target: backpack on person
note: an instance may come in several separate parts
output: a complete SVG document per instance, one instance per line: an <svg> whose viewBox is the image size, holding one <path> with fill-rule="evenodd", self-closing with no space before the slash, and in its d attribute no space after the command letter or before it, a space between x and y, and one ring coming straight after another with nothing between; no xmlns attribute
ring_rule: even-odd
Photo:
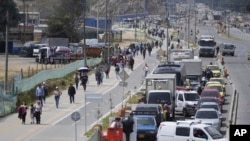
<svg viewBox="0 0 250 141"><path fill-rule="evenodd" d="M116 72L119 72L120 70L119 66L117 65L115 69Z"/></svg>

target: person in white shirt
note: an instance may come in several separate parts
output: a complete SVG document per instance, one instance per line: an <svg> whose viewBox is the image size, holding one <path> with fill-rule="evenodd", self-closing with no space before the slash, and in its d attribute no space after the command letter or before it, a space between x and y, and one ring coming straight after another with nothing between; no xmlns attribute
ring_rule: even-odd
<svg viewBox="0 0 250 141"><path fill-rule="evenodd" d="M143 69L144 71L144 77L147 77L148 71L149 73L149 68L147 64L146 63Z"/></svg>

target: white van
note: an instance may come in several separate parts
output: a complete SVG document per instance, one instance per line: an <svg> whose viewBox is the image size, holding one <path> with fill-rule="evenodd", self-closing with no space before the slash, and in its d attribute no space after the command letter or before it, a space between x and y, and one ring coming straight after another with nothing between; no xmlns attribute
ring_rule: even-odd
<svg viewBox="0 0 250 141"><path fill-rule="evenodd" d="M197 102L198 104L199 97L198 93L195 91L177 91L176 94L176 104L175 113L182 113L184 117L191 116L193 116L195 114L196 108Z"/></svg>
<svg viewBox="0 0 250 141"><path fill-rule="evenodd" d="M198 121L192 120L188 121L184 121L170 122L162 122L159 127L158 129L157 136L157 141L188 141L186 140L193 141L191 140L200 141L229 141L228 139L223 137L223 136L220 132L210 125L202 124Z"/></svg>

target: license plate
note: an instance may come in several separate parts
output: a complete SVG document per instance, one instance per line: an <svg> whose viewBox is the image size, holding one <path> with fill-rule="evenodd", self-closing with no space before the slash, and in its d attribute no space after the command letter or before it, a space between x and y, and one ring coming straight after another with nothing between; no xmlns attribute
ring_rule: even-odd
<svg viewBox="0 0 250 141"><path fill-rule="evenodd" d="M140 138L144 138L145 137L144 134L139 134L138 137Z"/></svg>

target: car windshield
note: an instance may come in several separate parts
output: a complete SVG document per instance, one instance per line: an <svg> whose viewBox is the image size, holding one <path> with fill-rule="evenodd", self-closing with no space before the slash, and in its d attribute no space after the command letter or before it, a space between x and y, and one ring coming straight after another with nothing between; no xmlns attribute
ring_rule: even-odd
<svg viewBox="0 0 250 141"><path fill-rule="evenodd" d="M219 109L217 105L201 105L200 108L212 108L218 111L219 111Z"/></svg>
<svg viewBox="0 0 250 141"><path fill-rule="evenodd" d="M154 125L155 124L154 119L155 118L149 117L136 117L137 119L137 125Z"/></svg>
<svg viewBox="0 0 250 141"><path fill-rule="evenodd" d="M210 40L206 41L207 40L200 40L199 43L200 46L211 46L211 47L215 45L214 41Z"/></svg>
<svg viewBox="0 0 250 141"><path fill-rule="evenodd" d="M197 76L193 76L189 75L191 76L186 76L186 78L192 81L198 81L198 77Z"/></svg>
<svg viewBox="0 0 250 141"><path fill-rule="evenodd" d="M158 111L157 108L158 107L136 107L136 109L134 110L139 111Z"/></svg>
<svg viewBox="0 0 250 141"><path fill-rule="evenodd" d="M198 102L198 104L200 104L204 102L217 102L215 103L219 104L219 101L217 99L213 98L201 98Z"/></svg>
<svg viewBox="0 0 250 141"><path fill-rule="evenodd" d="M186 101L198 101L199 97L198 94L194 93L185 93L184 98L185 96Z"/></svg>
<svg viewBox="0 0 250 141"><path fill-rule="evenodd" d="M211 70L219 70L218 66L209 66L207 67Z"/></svg>
<svg viewBox="0 0 250 141"><path fill-rule="evenodd" d="M234 45L226 45L225 44L224 49L234 49Z"/></svg>
<svg viewBox="0 0 250 141"><path fill-rule="evenodd" d="M218 119L218 115L216 111L197 111L195 118L202 119Z"/></svg>
<svg viewBox="0 0 250 141"><path fill-rule="evenodd" d="M215 140L216 139L222 139L223 137L223 136L219 131L214 128L210 126L204 128L211 137L211 138Z"/></svg>
<svg viewBox="0 0 250 141"><path fill-rule="evenodd" d="M161 104L166 102L169 106L171 103L170 93L162 92L155 92L157 93L152 92L152 94L151 92L148 98L148 104Z"/></svg>
<svg viewBox="0 0 250 141"><path fill-rule="evenodd" d="M212 78L208 81L213 82L218 82L223 85L225 83L223 79L214 79Z"/></svg>
<svg viewBox="0 0 250 141"><path fill-rule="evenodd" d="M202 92L201 96L202 94L202 97L214 97L218 98L219 96L219 94L215 92L205 91L207 92Z"/></svg>
<svg viewBox="0 0 250 141"><path fill-rule="evenodd" d="M211 85L213 86L207 86L207 88L212 89L217 89L220 93L222 91L222 87L220 86L215 86Z"/></svg>

